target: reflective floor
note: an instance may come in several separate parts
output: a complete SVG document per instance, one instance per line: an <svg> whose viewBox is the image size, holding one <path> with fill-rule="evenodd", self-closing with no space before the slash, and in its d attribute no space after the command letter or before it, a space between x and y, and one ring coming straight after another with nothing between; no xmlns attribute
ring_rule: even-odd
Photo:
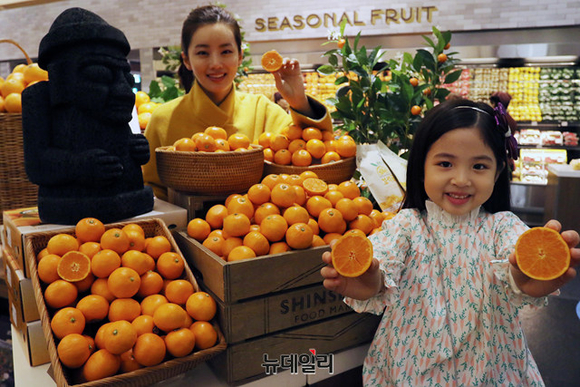
<svg viewBox="0 0 580 387"><path fill-rule="evenodd" d="M547 387L567 387L580 386L580 277L576 277L573 281L562 288L560 296L549 298L549 303L547 307L536 309L525 309L522 314L522 324L531 351L543 377Z"/></svg>

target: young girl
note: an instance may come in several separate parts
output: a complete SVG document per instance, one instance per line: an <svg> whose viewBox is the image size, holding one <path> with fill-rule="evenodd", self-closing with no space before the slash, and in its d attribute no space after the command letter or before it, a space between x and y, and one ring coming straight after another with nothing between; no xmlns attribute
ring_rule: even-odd
<svg viewBox="0 0 580 387"><path fill-rule="evenodd" d="M509 181L507 173L506 143L511 133L497 112L487 105L464 100L455 100L440 104L428 113L416 134L408 165L407 178L407 196L402 210L391 220L384 222L382 231L370 237L374 247L374 260L368 272L357 278L343 278L332 268L329 251L322 256L328 265L321 270L325 287L346 296L345 302L357 312L368 312L383 316L364 364L363 381L366 386L542 386L543 382L526 343L518 318L520 307L527 304L546 305L548 295L576 276L573 268L554 281L537 281L526 276L517 268L513 252L516 239L528 228L509 209ZM580 249L573 248L580 240L577 231L566 231L561 234L571 248L573 266L580 262ZM561 226L556 220L545 225L560 231Z"/></svg>
<svg viewBox="0 0 580 387"><path fill-rule="evenodd" d="M185 96L170 101L155 110L146 129L145 134L150 144L151 158L144 168L144 181L152 186L156 195L161 198L166 198L166 189L162 184L157 173L155 151L156 147L171 145L177 140L203 131L209 126L218 126L224 128L229 135L238 132L247 135L251 141L256 141L261 133L267 131L277 133L292 123L302 126L311 126L327 130L332 129L331 118L323 104L306 96L303 78L298 61L285 59L282 68L273 74L277 89L290 106L290 115L266 96L240 92L235 89L234 80L237 70L243 59L241 34L239 25L232 15L221 7L216 5L197 7L189 14L182 27L182 64L178 72L183 86L187 92Z"/></svg>

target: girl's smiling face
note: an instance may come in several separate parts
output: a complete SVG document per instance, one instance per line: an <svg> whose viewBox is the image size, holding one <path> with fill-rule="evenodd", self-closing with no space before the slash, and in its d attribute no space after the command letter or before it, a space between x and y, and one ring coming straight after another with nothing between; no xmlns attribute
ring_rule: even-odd
<svg viewBox="0 0 580 387"><path fill-rule="evenodd" d="M491 148L485 144L479 130L475 128L458 128L446 133L433 143L426 156L424 184L427 197L449 213L455 215L464 215L486 202L492 194L496 180L499 175L496 158Z"/></svg>
<svg viewBox="0 0 580 387"><path fill-rule="evenodd" d="M187 69L193 72L195 78L213 102L219 105L226 97L233 87L233 83L237 70L243 59L242 53L237 45L233 32L229 26L223 23L218 23L214 24L210 24L199 27L194 33L186 53L182 53L182 58Z"/></svg>

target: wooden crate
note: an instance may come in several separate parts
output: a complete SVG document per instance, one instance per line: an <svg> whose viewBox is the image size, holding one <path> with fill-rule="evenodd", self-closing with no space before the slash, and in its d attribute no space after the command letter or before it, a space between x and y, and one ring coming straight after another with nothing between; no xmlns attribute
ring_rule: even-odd
<svg viewBox="0 0 580 387"><path fill-rule="evenodd" d="M189 264L199 275L204 285L208 288L223 302L230 303L257 296L261 296L309 285L322 283L323 279L319 270L325 265L321 258L323 252L331 250L329 246L324 246L303 250L299 250L273 255L263 256L247 260L228 262L219 257L193 238L189 237L186 230L174 230L174 237Z"/></svg>
<svg viewBox="0 0 580 387"><path fill-rule="evenodd" d="M281 292L274 293L266 296L253 298L241 302L226 303L220 300L205 286L203 282L199 282L200 287L212 295L217 300L218 310L218 321L228 344L237 342L291 328L347 313L353 310L342 301L342 296L324 288L322 284L317 284Z"/></svg>
<svg viewBox="0 0 580 387"><path fill-rule="evenodd" d="M311 350L315 350L317 354L329 354L372 341L380 320L380 316L364 313L360 314L353 312L290 329L229 345L226 350L210 360L209 364L220 377L226 379L228 383L236 385L244 383L267 376L264 363L265 358L269 361L281 360L281 356L287 359L294 355L311 354ZM277 372L281 372L285 369L278 369ZM303 371L299 369L299 373Z"/></svg>
<svg viewBox="0 0 580 387"><path fill-rule="evenodd" d="M215 322L214 326L218 332L219 339L215 346L208 349L194 352L187 356L180 358L170 358L156 366L142 368L138 370L109 377L86 383L75 384L73 373L68 370L60 361L56 349L56 340L52 332L50 324L52 312L45 303L43 295L44 288L39 279L37 270L36 255L47 245L49 238L58 233L74 234L74 226L56 231L32 233L25 236L24 245L26 259L31 271L31 277L43 331L46 339L55 381L59 387L72 385L79 386L113 386L130 385L135 387L140 386L146 386L181 374L193 368L198 364L207 360L225 349L226 345L224 336ZM125 225L131 223L137 223L143 228L146 237L161 235L166 236L171 243L173 251L183 256L164 221L158 218L148 220L114 223L105 225L107 229L115 227L121 228ZM190 281L196 291L200 289L190 269L186 264L184 274L182 278Z"/></svg>

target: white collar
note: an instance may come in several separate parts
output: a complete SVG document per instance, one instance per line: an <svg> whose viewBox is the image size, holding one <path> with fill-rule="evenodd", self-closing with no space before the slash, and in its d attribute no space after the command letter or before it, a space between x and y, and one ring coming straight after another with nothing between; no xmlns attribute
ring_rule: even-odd
<svg viewBox="0 0 580 387"><path fill-rule="evenodd" d="M449 213L436 204L430 200L425 200L425 206L428 214L427 218L430 220L440 221L446 224L450 224L465 223L474 222L478 217L482 206L479 206L468 213L463 215L454 215Z"/></svg>

